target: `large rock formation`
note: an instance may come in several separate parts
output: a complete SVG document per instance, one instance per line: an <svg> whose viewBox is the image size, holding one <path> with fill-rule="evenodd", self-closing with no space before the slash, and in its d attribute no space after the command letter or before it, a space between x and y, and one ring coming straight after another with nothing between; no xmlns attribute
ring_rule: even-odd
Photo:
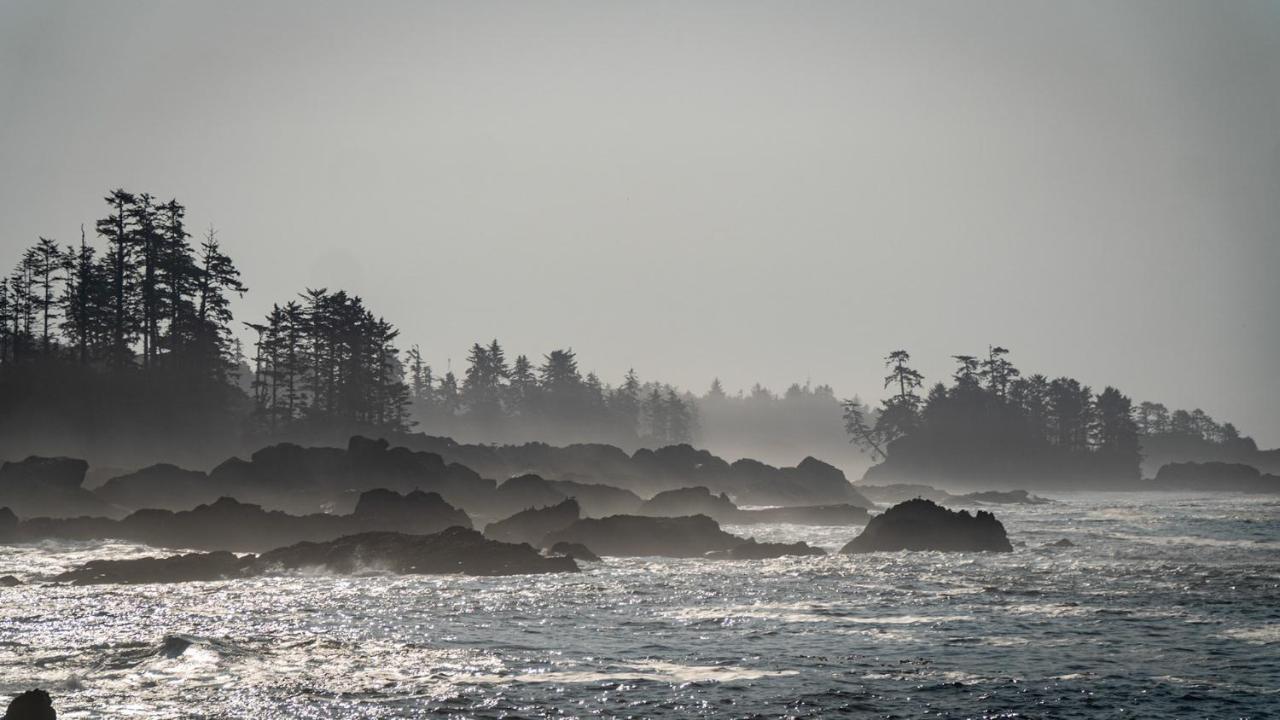
<svg viewBox="0 0 1280 720"><path fill-rule="evenodd" d="M1254 467L1237 463L1213 462L1186 462L1165 464L1157 473L1152 489L1198 491L1230 491L1256 493L1280 493L1280 476L1264 474Z"/></svg>
<svg viewBox="0 0 1280 720"><path fill-rule="evenodd" d="M81 486L89 465L84 460L60 457L55 458L31 456L20 462L6 462L0 465L0 506L7 506L19 517L51 516L56 517L70 517L89 514L106 515L112 513L109 505Z"/></svg>
<svg viewBox="0 0 1280 720"><path fill-rule="evenodd" d="M156 464L131 473L111 478L93 492L108 503L128 508L145 508L183 510L216 500L219 495L217 489L210 483L206 474L200 471L188 470L169 464Z"/></svg>
<svg viewBox="0 0 1280 720"><path fill-rule="evenodd" d="M639 496L629 490L605 485L565 480L550 481L551 487L565 496L575 499L578 503L582 514L588 517L603 517L619 514L634 514L643 501Z"/></svg>
<svg viewBox="0 0 1280 720"><path fill-rule="evenodd" d="M321 570L338 574L362 573L504 575L579 571L573 559L566 556L544 557L528 545L505 543L486 539L479 532L461 527L453 527L435 534L415 535L391 532L372 532L346 536L320 543L304 542L273 550L257 556L247 555L240 557L228 552L196 553L156 558L93 561L53 577L52 581L79 584L128 583L162 583L234 579L300 569Z"/></svg>
<svg viewBox="0 0 1280 720"><path fill-rule="evenodd" d="M1003 525L989 512L979 511L975 516L966 511L952 511L926 499L913 499L895 506L872 518L865 529L841 550L842 553L912 550L1012 552L1012 548Z"/></svg>
<svg viewBox="0 0 1280 720"><path fill-rule="evenodd" d="M46 691L39 689L33 689L21 693L10 702L4 715L0 720L56 720L56 712L53 707L50 695Z"/></svg>
<svg viewBox="0 0 1280 720"><path fill-rule="evenodd" d="M432 535L407 535L398 533L374 532L344 537L324 543L302 543L268 552L258 557L253 566L257 572L281 569L321 568L330 572L349 574L372 570L405 574L438 574L505 575L579 571L573 558L561 556L545 557L529 545L505 543L487 539L479 531L455 527Z"/></svg>
<svg viewBox="0 0 1280 720"><path fill-rule="evenodd" d="M553 506L523 510L503 520L487 525L484 530L484 535L491 539L513 543L527 543L536 547L548 533L567 527L580 518L580 509L578 503L573 499L567 499Z"/></svg>
<svg viewBox="0 0 1280 720"><path fill-rule="evenodd" d="M140 510L119 521L104 518L86 517L70 519L37 518L20 523L13 534L15 539L29 540L55 538L79 540L117 538L162 547L256 552L303 541L322 541L371 530L385 530L423 534L434 533L453 526L472 527L466 513L451 506L435 493L411 492L403 496L387 490L373 490L362 494L354 512L348 515L313 514L297 516L226 498L186 511L176 512L152 509ZM0 516L0 533L3 529L3 520Z"/></svg>
<svg viewBox="0 0 1280 720"><path fill-rule="evenodd" d="M229 552L219 551L210 553L196 553L154 558L141 558L125 560L94 560L50 578L55 582L67 582L78 585L107 584L136 584L226 580L244 576L252 566L254 559L252 555L239 557Z"/></svg>
<svg viewBox="0 0 1280 720"><path fill-rule="evenodd" d="M602 556L640 556L701 557L709 552L730 549L742 543L743 539L723 531L715 520L703 515L680 517L655 517L619 515L598 519L582 519L565 528L548 534L542 541L542 546L553 546L559 542L582 543Z"/></svg>
<svg viewBox="0 0 1280 720"><path fill-rule="evenodd" d="M699 514L708 516L720 522L731 522L739 511L736 505L723 492L716 496L708 488L700 486L665 491L657 494L639 506L635 514L650 516L675 517Z"/></svg>
<svg viewBox="0 0 1280 720"><path fill-rule="evenodd" d="M595 562L601 562L601 558L584 545L577 543L573 543L561 541L553 544L546 554L553 555L562 555L570 557L578 561Z"/></svg>
<svg viewBox="0 0 1280 720"><path fill-rule="evenodd" d="M490 517L501 518L526 509L555 505L564 500L565 496L554 487L550 482L535 474L524 474L507 480L499 485L485 508L483 514Z"/></svg>

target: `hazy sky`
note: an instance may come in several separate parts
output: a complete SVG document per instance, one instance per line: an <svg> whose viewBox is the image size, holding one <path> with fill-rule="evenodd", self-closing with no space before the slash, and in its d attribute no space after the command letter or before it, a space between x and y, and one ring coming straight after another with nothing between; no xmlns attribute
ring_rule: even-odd
<svg viewBox="0 0 1280 720"><path fill-rule="evenodd" d="M778 389L797 379L831 383L840 395L882 396L880 358L895 347L909 349L931 381L951 372L950 356L1005 344L1018 366L1211 413L1273 446L1280 441L1280 5L1274 2L631 2L389 3L249 2L0 2L0 266L42 234L70 243L105 210L100 197L116 186L184 200L195 227L213 221L253 291L237 309L245 319L309 286L343 287L362 296L440 367L451 357L457 370L470 342L498 337L513 355L569 346L608 382L627 370L701 390L718 374L732 390L759 381Z"/></svg>

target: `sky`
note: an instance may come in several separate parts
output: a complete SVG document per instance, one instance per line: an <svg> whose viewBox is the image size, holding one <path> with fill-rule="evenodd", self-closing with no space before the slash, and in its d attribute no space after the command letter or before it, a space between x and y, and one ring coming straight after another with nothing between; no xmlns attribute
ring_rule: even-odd
<svg viewBox="0 0 1280 720"><path fill-rule="evenodd" d="M572 346L585 369L615 383L627 371L701 391L717 376L732 390L759 382L779 390L794 381L832 384L840 396L881 397L882 359L891 349L908 349L930 383L951 374L951 356L1003 345L1023 371L1061 375L1231 421L1266 447L1280 445L1280 8L1277 2L701 2L82 2L0 0L0 267L41 235L72 243L104 213L103 195L115 186L183 201L195 228L213 223L252 291L236 307L239 319L254 319L307 287L346 288L402 329L402 348L417 343L435 367L460 369L470 343L497 337L512 355Z"/></svg>

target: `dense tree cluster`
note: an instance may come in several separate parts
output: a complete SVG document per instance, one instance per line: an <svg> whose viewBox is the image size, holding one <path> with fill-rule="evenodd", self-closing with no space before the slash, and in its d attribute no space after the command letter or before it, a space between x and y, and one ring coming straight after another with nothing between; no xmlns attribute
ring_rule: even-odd
<svg viewBox="0 0 1280 720"><path fill-rule="evenodd" d="M510 361L497 339L472 345L461 382L450 369L439 379L416 346L408 352L406 370L412 415L426 432L495 439L613 442L624 445L646 444L661 445L692 441L697 428L696 406L690 398L669 385L641 382L633 369L617 387L602 382L594 372L582 373L573 349L554 349L537 364L522 353Z"/></svg>
<svg viewBox="0 0 1280 720"><path fill-rule="evenodd" d="M39 438L53 433L82 434L103 445L118 442L124 433L136 438L151 433L163 438L200 427L227 427L226 418L239 412L237 392L228 382L233 366L230 301L245 291L233 262L222 252L212 227L195 246L185 225L185 207L173 199L162 203L150 195L114 190L105 198L108 214L95 225L100 247L90 243L82 227L79 245L63 245L44 237L23 253L12 273L0 285L0 396L0 427L8 440L40 447Z"/></svg>
<svg viewBox="0 0 1280 720"><path fill-rule="evenodd" d="M360 298L341 291L331 292L326 289L308 289L302 300L274 306L263 323L249 325L258 333L252 385L256 419L268 434L296 424L343 429L360 427L395 432L408 430L409 389L405 384L398 350L393 343L399 333L390 323L368 310Z"/></svg>
<svg viewBox="0 0 1280 720"><path fill-rule="evenodd" d="M922 395L924 376L909 366L910 355L901 349L887 356L885 386L893 391L874 413L857 401L845 402L846 429L852 441L885 460L880 475L962 480L1012 476L1055 477L1065 476L1135 480L1139 477L1139 435L1130 399L1111 386L1095 394L1090 387L1068 377L1050 379L1037 373L1026 377L1007 359L1008 350L992 346L984 357L957 354L950 386L938 382Z"/></svg>

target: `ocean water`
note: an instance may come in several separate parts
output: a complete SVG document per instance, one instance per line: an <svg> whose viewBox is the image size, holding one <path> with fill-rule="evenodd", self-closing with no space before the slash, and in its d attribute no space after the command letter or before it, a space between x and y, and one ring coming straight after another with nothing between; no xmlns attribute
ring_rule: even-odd
<svg viewBox="0 0 1280 720"><path fill-rule="evenodd" d="M34 584L0 591L0 697L37 685L52 692L60 717L162 718L623 717L1138 718L1280 718L1280 499L1237 495L1083 494L1044 507L995 506L1018 548L1006 556L905 553L757 561L609 559L576 575L495 578L301 575L229 582L82 588ZM32 580L94 558L158 555L164 552L126 544L42 543L0 548L0 572ZM857 529L779 525L727 528L763 540L802 540L835 550ZM1076 547L1044 547L1064 537Z"/></svg>

